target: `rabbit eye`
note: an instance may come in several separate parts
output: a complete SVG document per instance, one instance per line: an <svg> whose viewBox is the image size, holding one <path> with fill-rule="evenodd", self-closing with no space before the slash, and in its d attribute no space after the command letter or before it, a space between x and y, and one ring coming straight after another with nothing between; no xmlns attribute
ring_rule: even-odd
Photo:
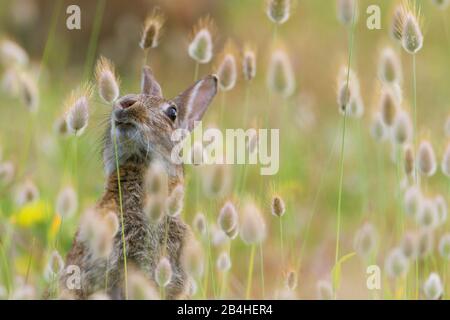
<svg viewBox="0 0 450 320"><path fill-rule="evenodd" d="M167 108L165 112L167 116L172 120L170 121L175 121L177 116L177 110L175 106L173 105L171 105L171 106Z"/></svg>

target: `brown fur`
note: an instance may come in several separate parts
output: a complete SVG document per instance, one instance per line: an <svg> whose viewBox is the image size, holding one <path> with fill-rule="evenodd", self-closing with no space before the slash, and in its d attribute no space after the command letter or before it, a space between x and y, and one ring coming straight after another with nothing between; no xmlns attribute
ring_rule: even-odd
<svg viewBox="0 0 450 320"><path fill-rule="evenodd" d="M180 298L185 291L186 273L181 263L183 249L190 236L190 228L178 217L165 216L159 224L151 224L144 213L144 201L146 197L144 177L149 166L156 158L163 163L169 178L168 187L169 193L177 185L183 183L183 170L182 165L173 164L170 160L170 153L174 145L169 137L175 128L192 128L191 120L199 120L216 92L217 79L213 77L205 78L173 100L177 101L180 117L173 123L164 112L166 107L172 103L162 98L161 90L147 66L143 75L143 94L126 96L120 99L113 108L112 119L115 123L118 136L118 156L123 209L124 233L126 248L127 265L132 264L154 281L154 272L156 265L163 254L169 258L173 272L172 280L166 289L166 297L170 299ZM95 208L100 214L112 211L118 215L120 226L114 240L113 250L107 260L94 257L87 243L79 238L79 230L74 238L72 247L66 258L66 266L75 265L79 267L81 272L81 288L68 290L67 281L71 275L64 273L61 279L60 286L63 297L70 296L79 299L85 299L95 292L105 290L105 275L108 274L108 284L106 291L114 299L124 299L124 268L121 215L118 184L111 128L110 124L105 135L104 159L107 175L105 191ZM201 94L201 101L193 108L197 115L192 116L185 113L183 103L192 92ZM120 106L129 101L132 106L125 109Z"/></svg>

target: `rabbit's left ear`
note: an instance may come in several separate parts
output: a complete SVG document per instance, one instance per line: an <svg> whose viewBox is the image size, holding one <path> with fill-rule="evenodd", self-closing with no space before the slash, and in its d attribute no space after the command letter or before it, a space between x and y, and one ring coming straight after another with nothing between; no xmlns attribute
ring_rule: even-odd
<svg viewBox="0 0 450 320"><path fill-rule="evenodd" d="M141 84L141 93L162 98L162 92L161 88L159 84L155 78L149 66L144 66L142 71Z"/></svg>
<svg viewBox="0 0 450 320"><path fill-rule="evenodd" d="M172 100L177 107L178 114L177 119L178 123L178 127L192 131L194 128L196 121L200 121L217 92L217 84L218 80L216 75L210 75L198 81L192 86L180 94Z"/></svg>

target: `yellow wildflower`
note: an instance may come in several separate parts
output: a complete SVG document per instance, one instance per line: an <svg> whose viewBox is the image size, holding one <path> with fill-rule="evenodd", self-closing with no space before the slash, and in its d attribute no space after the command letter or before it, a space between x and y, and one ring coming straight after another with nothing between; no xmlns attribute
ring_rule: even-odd
<svg viewBox="0 0 450 320"><path fill-rule="evenodd" d="M19 212L18 212L12 216L11 221L12 223L22 227L29 227L36 224L40 223L46 220L47 216L46 203L43 201L34 201L36 202L29 203L22 207Z"/></svg>

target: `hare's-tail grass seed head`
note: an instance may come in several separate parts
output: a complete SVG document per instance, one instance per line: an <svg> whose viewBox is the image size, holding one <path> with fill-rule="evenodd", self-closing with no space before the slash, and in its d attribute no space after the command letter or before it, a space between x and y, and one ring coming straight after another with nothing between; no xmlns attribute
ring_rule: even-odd
<svg viewBox="0 0 450 320"><path fill-rule="evenodd" d="M65 137L68 135L69 131L66 120L65 118L60 116L61 117L56 118L53 125L54 131L57 135L61 137Z"/></svg>
<svg viewBox="0 0 450 320"><path fill-rule="evenodd" d="M330 282L329 281L321 280L317 282L317 291L318 299L323 300L333 300L334 298L334 291Z"/></svg>
<svg viewBox="0 0 450 320"><path fill-rule="evenodd" d="M220 227L215 224L212 225L209 233L211 238L211 242L214 247L220 248L229 243L231 238L227 236L227 235Z"/></svg>
<svg viewBox="0 0 450 320"><path fill-rule="evenodd" d="M422 204L421 209L418 213L417 218L417 225L424 230L433 230L437 227L438 223L438 213L436 209L436 205L435 202L430 199L425 199Z"/></svg>
<svg viewBox="0 0 450 320"><path fill-rule="evenodd" d="M200 278L203 274L204 270L205 259L201 244L197 240L193 239L193 240L189 242L186 246L185 251L182 257L182 262L183 266L190 277L196 279Z"/></svg>
<svg viewBox="0 0 450 320"><path fill-rule="evenodd" d="M8 298L12 300L33 300L37 299L36 293L36 289L31 285L27 284L22 281L21 282L20 284L16 284L14 289L15 290L10 293Z"/></svg>
<svg viewBox="0 0 450 320"><path fill-rule="evenodd" d="M356 94L358 95L354 95L350 102L349 109L349 116L356 118L360 118L363 116L364 112L364 104L362 98L360 94Z"/></svg>
<svg viewBox="0 0 450 320"><path fill-rule="evenodd" d="M206 234L207 226L207 221L205 215L202 213L200 212L196 214L193 220L192 225L194 229L200 236L204 236Z"/></svg>
<svg viewBox="0 0 450 320"><path fill-rule="evenodd" d="M49 257L45 271L45 278L50 281L51 281L58 278L61 274L64 268L64 263L63 259L59 253L58 251L54 250Z"/></svg>
<svg viewBox="0 0 450 320"><path fill-rule="evenodd" d="M18 88L19 88L20 97L24 104L30 112L36 112L38 108L39 104L39 92L37 83L33 76L27 72L22 72L19 76Z"/></svg>
<svg viewBox="0 0 450 320"><path fill-rule="evenodd" d="M34 300L38 298L35 286L27 282L25 278L18 275L14 278L16 279L11 279L11 283L12 287L9 292L6 292L6 298L8 298L14 300Z"/></svg>
<svg viewBox="0 0 450 320"><path fill-rule="evenodd" d="M383 86L381 90L379 103L379 107L380 113L382 117L383 122L386 127L392 127L394 123L395 118L399 108L398 104L399 104L398 100L394 92L391 87Z"/></svg>
<svg viewBox="0 0 450 320"><path fill-rule="evenodd" d="M218 256L216 264L217 269L221 272L224 272L229 271L232 265L231 260L229 255L228 252L223 252Z"/></svg>
<svg viewBox="0 0 450 320"><path fill-rule="evenodd" d="M265 239L266 235L266 224L260 210L253 201L249 200L244 204L242 211L242 219L240 225L240 235L242 240L247 244L256 244L260 243Z"/></svg>
<svg viewBox="0 0 450 320"><path fill-rule="evenodd" d="M387 86L388 87L389 87L397 101L398 106L401 106L403 102L403 91L401 86L397 83L392 83ZM386 85L382 85L385 87L386 87Z"/></svg>
<svg viewBox="0 0 450 320"><path fill-rule="evenodd" d="M18 186L15 193L16 203L19 207L32 202L36 201L39 197L39 191L37 187L33 182L32 180L28 179L26 181Z"/></svg>
<svg viewBox="0 0 450 320"><path fill-rule="evenodd" d="M403 6L400 4L395 7L392 17L392 19L390 29L390 34L393 40L397 41L397 42L401 43L402 39L403 28L404 20L404 11Z"/></svg>
<svg viewBox="0 0 450 320"><path fill-rule="evenodd" d="M12 97L16 97L19 96L20 90L20 74L16 68L12 67L9 67L3 71L3 76L2 74L0 88L8 95Z"/></svg>
<svg viewBox="0 0 450 320"><path fill-rule="evenodd" d="M197 294L198 290L198 285L195 279L191 277L188 277L187 282L187 284L185 290L185 294L186 294L188 298L194 297Z"/></svg>
<svg viewBox="0 0 450 320"><path fill-rule="evenodd" d="M410 217L415 219L418 215L421 210L421 209L423 202L423 197L421 192L418 186L414 185L411 185L406 191L404 195L404 206L406 214Z"/></svg>
<svg viewBox="0 0 450 320"><path fill-rule="evenodd" d="M215 198L223 196L228 192L230 185L231 181L231 174L230 170L227 165L221 164L215 164L204 167L205 171L205 175L202 175L203 181L203 188L205 193L208 197Z"/></svg>
<svg viewBox="0 0 450 320"><path fill-rule="evenodd" d="M215 224L213 224L209 230L209 233L211 240L212 245L217 248L222 248L222 247L230 242L230 238L227 235L220 227Z"/></svg>
<svg viewBox="0 0 450 320"><path fill-rule="evenodd" d="M259 142L258 138L257 129L255 128L254 127L252 131L250 131L249 138L247 142L247 147L246 145L249 154L251 155L257 152L258 146L258 142Z"/></svg>
<svg viewBox="0 0 450 320"><path fill-rule="evenodd" d="M400 248L395 248L391 250L386 259L385 265L385 269L389 277L394 278L400 278L407 274L409 267L409 261L405 256Z"/></svg>
<svg viewBox="0 0 450 320"><path fill-rule="evenodd" d="M417 249L418 256L422 259L424 259L428 257L433 250L434 248L434 234L431 230L425 229L421 229L419 232L418 238Z"/></svg>
<svg viewBox="0 0 450 320"><path fill-rule="evenodd" d="M443 259L447 260L445 261L450 261L450 233L445 233L441 238L439 242L439 248L438 246L439 252L439 253Z"/></svg>
<svg viewBox="0 0 450 320"><path fill-rule="evenodd" d="M339 71L337 79L337 101L341 114L345 113L352 116L356 117L360 117L364 110L362 99L360 95L360 85L359 80L356 74L352 69L348 70L347 66L342 66Z"/></svg>
<svg viewBox="0 0 450 320"><path fill-rule="evenodd" d="M339 21L346 26L350 26L353 20L353 16L355 16L355 23L358 17L358 5L357 0L337 0L336 8L337 10L337 16ZM356 12L353 11L356 10Z"/></svg>
<svg viewBox="0 0 450 320"><path fill-rule="evenodd" d="M128 298L134 300L159 300L160 298L159 294L155 288L153 283L150 281L149 277L133 267L129 269L128 276Z"/></svg>
<svg viewBox="0 0 450 320"><path fill-rule="evenodd" d="M280 196L276 195L272 198L271 209L272 215L279 217L283 216L285 214L285 210L286 210L284 201Z"/></svg>
<svg viewBox="0 0 450 320"><path fill-rule="evenodd" d="M37 299L37 295L36 290L32 285L24 283L19 284L21 285L16 285L16 287L14 291L10 295L10 299L13 300L35 300Z"/></svg>
<svg viewBox="0 0 450 320"><path fill-rule="evenodd" d="M15 174L15 167L13 163L11 162L2 162L4 163L0 163L0 185L3 186L7 185L12 182L13 179Z"/></svg>
<svg viewBox="0 0 450 320"><path fill-rule="evenodd" d="M171 264L168 258L164 257L162 257L158 263L155 269L155 280L157 284L161 287L165 287L168 286L172 279L172 277L173 273Z"/></svg>
<svg viewBox="0 0 450 320"><path fill-rule="evenodd" d="M380 80L386 83L398 83L398 84L402 83L402 72L401 63L399 58L395 51L391 47L387 47L382 50L378 67L379 68L378 72Z"/></svg>
<svg viewBox="0 0 450 320"><path fill-rule="evenodd" d="M99 291L88 296L87 300L98 301L104 301L111 300L111 297L107 294L105 292ZM69 298L71 297L67 297L67 300L71 299ZM63 300L65 299L64 297ZM65 294L64 292L63 294Z"/></svg>
<svg viewBox="0 0 450 320"><path fill-rule="evenodd" d="M448 210L447 203L443 195L438 195L434 197L434 202L436 207L438 219L438 226L446 225L444 224L446 223L448 216Z"/></svg>
<svg viewBox="0 0 450 320"><path fill-rule="evenodd" d="M66 120L70 133L77 135L81 135L84 131L88 124L89 116L89 100L92 94L92 86L86 84L75 90L71 94L69 98L66 103Z"/></svg>
<svg viewBox="0 0 450 320"><path fill-rule="evenodd" d="M92 248L95 256L100 258L104 258L109 257L112 251L114 242L114 238L117 233L119 225L118 219L115 213L111 212L105 215L100 217L98 222L102 224L100 228L97 224L97 226L92 226L97 233L91 241Z"/></svg>
<svg viewBox="0 0 450 320"><path fill-rule="evenodd" d="M354 246L355 250L361 257L365 258L369 258L376 248L378 236L377 232L374 226L370 223L366 223L356 232L354 240Z"/></svg>
<svg viewBox="0 0 450 320"><path fill-rule="evenodd" d="M413 127L411 119L409 113L403 110L399 110L396 114L393 126L393 139L396 144L400 145L404 145L412 140L413 132Z"/></svg>
<svg viewBox="0 0 450 320"><path fill-rule="evenodd" d="M179 184L172 190L172 191L168 198L167 197L166 206L166 211L169 216L174 217L179 216L183 208L184 200L184 189L183 185Z"/></svg>
<svg viewBox="0 0 450 320"><path fill-rule="evenodd" d="M272 52L270 60L269 67L267 75L267 84L269 89L285 98L289 97L294 93L296 85L294 70L289 57L285 49L281 48L277 48Z"/></svg>
<svg viewBox="0 0 450 320"><path fill-rule="evenodd" d="M338 84L342 83L346 83L348 78L349 85L353 90L355 92L360 93L360 83L358 77L356 73L353 69L348 70L348 66L344 65L340 67L337 79Z"/></svg>
<svg viewBox="0 0 450 320"><path fill-rule="evenodd" d="M432 0L432 2L436 7L437 5L438 9L443 10L447 9L450 3L450 0Z"/></svg>
<svg viewBox="0 0 450 320"><path fill-rule="evenodd" d="M242 64L244 79L247 81L251 81L256 75L256 51L253 47L248 44L247 43L244 47L242 55Z"/></svg>
<svg viewBox="0 0 450 320"><path fill-rule="evenodd" d="M29 62L29 58L27 53L22 47L12 40L4 38L0 40L0 61L4 67L9 67L13 66L18 67L25 67Z"/></svg>
<svg viewBox="0 0 450 320"><path fill-rule="evenodd" d="M81 221L79 237L82 240L86 242L91 250L94 256L98 258L105 258L109 256L112 250L113 244L113 239L117 232L119 224L117 217L114 213L106 213L104 216L99 212L93 209L88 209L84 214Z"/></svg>
<svg viewBox="0 0 450 320"><path fill-rule="evenodd" d="M423 288L424 294L426 299L433 300L437 300L442 298L443 292L443 287L442 282L440 276L436 273L432 272L429 276L425 282L423 286Z"/></svg>
<svg viewBox="0 0 450 320"><path fill-rule="evenodd" d="M343 114L345 114L348 110L352 97L352 90L350 86L345 82L343 82L339 84L337 95L337 102L339 107L339 111Z"/></svg>
<svg viewBox="0 0 450 320"><path fill-rule="evenodd" d="M417 238L415 234L411 232L406 232L403 237L401 241L400 247L402 251L406 258L410 259L414 259L417 255Z"/></svg>
<svg viewBox="0 0 450 320"><path fill-rule="evenodd" d="M95 75L100 97L107 103L110 104L114 102L119 96L119 82L115 74L115 69L113 63L108 59L102 56L97 63Z"/></svg>
<svg viewBox="0 0 450 320"><path fill-rule="evenodd" d="M227 201L221 209L219 213L218 220L217 222L220 228L226 233L233 231L236 227L237 227L239 218L235 207L233 203L229 201Z"/></svg>
<svg viewBox="0 0 450 320"><path fill-rule="evenodd" d="M239 233L239 224L236 224L236 226L230 230L224 233L232 240L235 239Z"/></svg>
<svg viewBox="0 0 450 320"><path fill-rule="evenodd" d="M165 197L158 195L154 196L150 196L146 198L144 209L144 213L145 213L150 222L150 223L155 224L159 223L164 216L166 212L166 205L167 207L166 201L167 201Z"/></svg>
<svg viewBox="0 0 450 320"><path fill-rule="evenodd" d="M153 196L157 196L166 197L168 196L168 176L165 169L163 165L160 161L154 161L150 166L147 171L145 177L145 188L148 193Z"/></svg>
<svg viewBox="0 0 450 320"><path fill-rule="evenodd" d="M413 175L415 166L414 153L414 152L411 145L407 145L404 149L404 170L406 175L410 177L411 176Z"/></svg>
<svg viewBox="0 0 450 320"><path fill-rule="evenodd" d="M380 142L384 140L386 138L387 134L387 129L383 122L382 117L380 112L374 112L372 117L371 132L371 136L376 140L374 141Z"/></svg>
<svg viewBox="0 0 450 320"><path fill-rule="evenodd" d="M232 40L228 40L226 43L224 48L220 55L219 54L216 70L216 74L218 78L219 82L218 83L220 90L224 91L228 91L234 88L236 84L237 78L237 51L236 46Z"/></svg>
<svg viewBox="0 0 450 320"><path fill-rule="evenodd" d="M78 207L78 201L77 194L72 186L66 186L60 190L57 196L56 203L55 202L56 213L62 216L67 218L72 217L75 213Z"/></svg>
<svg viewBox="0 0 450 320"><path fill-rule="evenodd" d="M165 21L165 17L159 8L155 7L152 13L146 19L143 28L141 39L139 45L143 50L147 50L152 48L156 48L159 44L159 40L161 35L163 26Z"/></svg>
<svg viewBox="0 0 450 320"><path fill-rule="evenodd" d="M446 147L442 160L441 165L441 169L443 173L446 177L450 178L450 142Z"/></svg>
<svg viewBox="0 0 450 320"><path fill-rule="evenodd" d="M108 233L113 237L116 235L119 230L120 225L119 222L118 216L113 211L109 211L105 213L103 217L103 223L104 223Z"/></svg>
<svg viewBox="0 0 450 320"><path fill-rule="evenodd" d="M192 32L190 36L190 40L188 48L188 55L198 63L203 64L209 63L213 57L214 49L213 41L216 31L216 27L214 21L208 16L200 19L194 27Z"/></svg>
<svg viewBox="0 0 450 320"><path fill-rule="evenodd" d="M423 140L420 144L418 149L417 160L417 165L419 170L421 174L427 177L431 177L435 174L437 167L436 158L432 144L428 140Z"/></svg>
<svg viewBox="0 0 450 320"><path fill-rule="evenodd" d="M279 289L275 290L274 295L274 299L285 300L298 300L297 294L296 294L295 290L291 290L285 285L283 286L279 286Z"/></svg>
<svg viewBox="0 0 450 320"><path fill-rule="evenodd" d="M266 13L269 19L273 22L280 25L288 21L289 17L290 17L291 5L291 0L267 0L266 9Z"/></svg>
<svg viewBox="0 0 450 320"><path fill-rule="evenodd" d="M424 39L422 32L422 19L420 9L416 7L416 2L412 3L411 1L404 0L403 5L403 13L401 34L402 36L402 46L407 53L412 54L416 54L423 47L423 43Z"/></svg>
<svg viewBox="0 0 450 320"><path fill-rule="evenodd" d="M298 279L297 272L294 270L289 270L286 275L285 282L286 282L286 286L289 290L294 291L296 288L298 283Z"/></svg>

